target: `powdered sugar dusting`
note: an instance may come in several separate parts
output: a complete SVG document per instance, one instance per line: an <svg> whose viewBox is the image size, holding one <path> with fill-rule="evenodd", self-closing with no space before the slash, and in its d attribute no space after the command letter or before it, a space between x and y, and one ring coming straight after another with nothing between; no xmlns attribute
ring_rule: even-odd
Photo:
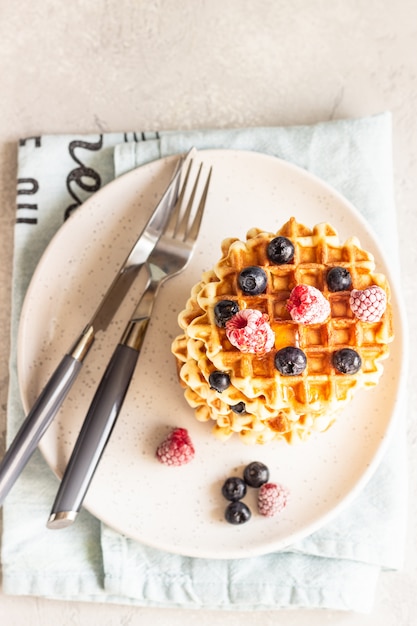
<svg viewBox="0 0 417 626"><path fill-rule="evenodd" d="M249 309L244 309L232 317L226 324L226 334L231 344L244 353L263 354L268 352L273 348L275 341L275 336L273 331L269 324L267 314L262 314L259 310Z"/></svg>
<svg viewBox="0 0 417 626"><path fill-rule="evenodd" d="M327 319L330 314L330 303L318 289L312 286L304 284L299 284L292 291L289 299L287 303L287 308L293 320L303 324L323 323Z"/></svg>
<svg viewBox="0 0 417 626"><path fill-rule="evenodd" d="M258 495L258 509L260 514L267 517L273 517L284 509L287 504L289 496L289 492L287 488L280 484L274 483L265 483L260 487Z"/></svg>
<svg viewBox="0 0 417 626"><path fill-rule="evenodd" d="M378 322L381 318L386 308L386 295L383 289L376 285L373 285L364 290L360 290L352 289L350 296L350 307L355 316L362 321L367 322Z"/></svg>

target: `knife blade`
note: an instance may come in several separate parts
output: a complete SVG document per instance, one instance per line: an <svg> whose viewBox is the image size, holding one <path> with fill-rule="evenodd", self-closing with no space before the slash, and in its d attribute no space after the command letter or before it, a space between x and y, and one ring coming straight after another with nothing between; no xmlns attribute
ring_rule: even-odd
<svg viewBox="0 0 417 626"><path fill-rule="evenodd" d="M173 176L154 211L113 280L95 312L69 350L64 356L42 390L6 452L0 464L0 507L34 452L40 440L54 418L69 392L81 369L83 363L93 344L97 332L105 331L119 306L129 290L156 244L161 234L178 195L179 186L184 165L189 161L193 149L184 157L180 157Z"/></svg>

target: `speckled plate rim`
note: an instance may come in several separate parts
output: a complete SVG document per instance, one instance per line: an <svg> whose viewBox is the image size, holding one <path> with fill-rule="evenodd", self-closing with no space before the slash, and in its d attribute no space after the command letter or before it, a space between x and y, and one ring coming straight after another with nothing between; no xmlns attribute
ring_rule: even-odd
<svg viewBox="0 0 417 626"><path fill-rule="evenodd" d="M407 361L406 325L400 295L376 237L362 215L333 188L307 171L280 159L255 152L209 149L200 153L206 162L214 165L213 182L195 263L161 294L142 360L161 364L158 382L139 365L118 424L85 500L85 507L106 524L125 535L153 547L188 556L226 558L244 558L282 549L327 524L357 496L380 463L400 412ZM159 358L177 328L175 319L191 287L198 279L202 268L208 269L219 256L221 240L226 236L243 237L250 227L258 226L274 232L291 214L310 227L320 221L329 221L340 231L345 229L341 241L355 233L365 248L374 252L378 268L388 276L391 285L396 337L384 377L384 387L362 393L352 404L352 413L357 409L384 415L375 428L367 426L367 444L360 453L354 451L363 434L358 420L349 428L343 415L329 431L295 448L282 443L250 448L235 440L224 443L213 438L206 425L199 424L184 401L176 379L174 363L165 354L163 363ZM116 270L143 224L134 225L140 210L143 223L169 176L174 156L145 165L109 183L81 206L55 235L42 256L27 291L20 319L18 345L18 373L23 405L27 411L53 368L93 309L110 280L107 272ZM138 294L133 291L130 302L125 304L104 338L96 341L90 363L84 366L81 377L40 444L41 453L55 474L60 478L96 385ZM292 494L290 503L279 519L267 520L256 514L254 492L247 497L254 513L248 525L233 528L222 519L225 503L220 493L221 482L232 473L241 472L246 463L256 459L265 461L271 467L271 479L288 485ZM173 425L187 426L197 449L196 459L188 466L173 469L162 466L154 460L154 449L164 433ZM170 377L165 387L169 398L145 398L142 390L154 384L160 389L166 371ZM55 299L61 301L51 320L45 325L45 314ZM152 509L151 521L142 526L137 517ZM262 217L251 215L255 201L262 203ZM166 324L163 317L164 305L175 301ZM331 462L336 475L335 484L325 478ZM143 431L135 424L140 406ZM163 486L167 506L156 495ZM69 283L67 293L62 297L63 279ZM120 251L114 252L116 239L120 238ZM74 296L74 288L78 280L83 283ZM169 404L169 415L160 413ZM241 217L236 225L236 209ZM50 300L45 310L44 297ZM93 275L93 285L86 276ZM86 260L82 255L89 248Z"/></svg>

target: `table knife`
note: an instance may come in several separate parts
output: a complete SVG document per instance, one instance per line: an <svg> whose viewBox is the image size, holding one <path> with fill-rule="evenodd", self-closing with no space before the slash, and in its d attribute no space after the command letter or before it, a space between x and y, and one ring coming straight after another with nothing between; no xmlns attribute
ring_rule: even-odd
<svg viewBox="0 0 417 626"><path fill-rule="evenodd" d="M41 392L21 426L0 463L0 507L34 452L40 440L55 416L70 390L94 341L97 332L105 331L117 310L156 244L177 198L183 167L192 151L185 157L180 157L173 176L168 186L149 220L115 277L95 312L70 349L64 356Z"/></svg>

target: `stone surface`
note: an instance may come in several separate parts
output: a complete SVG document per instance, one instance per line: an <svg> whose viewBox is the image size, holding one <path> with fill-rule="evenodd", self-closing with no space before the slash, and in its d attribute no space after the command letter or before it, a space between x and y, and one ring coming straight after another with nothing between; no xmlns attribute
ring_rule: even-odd
<svg viewBox="0 0 417 626"><path fill-rule="evenodd" d="M122 0L57 2L53 0L8 2L0 0L0 114L0 227L1 231L0 294L1 363L0 368L0 455L4 450L8 368L11 278L15 200L16 142L20 137L49 133L299 124L392 111L396 202L398 211L404 291L414 351L417 334L415 274L417 250L412 234L417 232L416 190L417 172L417 59L415 48L417 25L417 4L412 0L389 3L383 0L332 0L258 0L157 0L137 2ZM57 623L80 625L158 624L252 626L309 624L403 626L414 623L417 610L417 585L416 502L411 498L406 562L403 571L381 575L374 611L371 615L340 614L330 611L294 611L247 613L145 609L0 596L0 613L2 624L44 626ZM410 490L417 486L417 455L416 386L410 384L408 417ZM417 378L416 361L411 363L410 380Z"/></svg>

